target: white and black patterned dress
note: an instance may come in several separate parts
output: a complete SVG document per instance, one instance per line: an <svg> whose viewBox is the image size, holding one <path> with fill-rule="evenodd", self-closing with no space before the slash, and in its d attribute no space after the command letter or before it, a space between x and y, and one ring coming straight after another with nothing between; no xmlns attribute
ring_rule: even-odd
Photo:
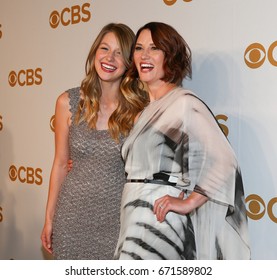
<svg viewBox="0 0 277 280"><path fill-rule="evenodd" d="M117 144L111 137L108 130L91 130L85 122L77 126L74 121L80 95L78 87L73 89L68 90L72 115L72 124L70 128L69 135L70 156L73 161L73 168L68 174L61 188L58 199L53 225L53 250L55 259L112 259L118 238L119 230L120 204L123 187L125 182L124 163L122 159L120 151L123 140Z"/></svg>
<svg viewBox="0 0 277 280"><path fill-rule="evenodd" d="M170 182L178 182L175 186L154 183L142 183L127 182L124 186L121 209L121 224L120 235L114 259L250 259L247 220L244 199L244 194L240 171L235 155L229 143L209 109L203 102L192 93L182 88L176 88L158 100L150 103L144 110L124 144L122 150L128 180L147 179L151 180L155 174L168 176ZM155 200L167 194L178 197L181 189L186 190L188 194L194 190L207 196L209 200L202 206L188 215L181 215L172 212L168 213L164 222L159 223L153 213L153 207Z"/></svg>

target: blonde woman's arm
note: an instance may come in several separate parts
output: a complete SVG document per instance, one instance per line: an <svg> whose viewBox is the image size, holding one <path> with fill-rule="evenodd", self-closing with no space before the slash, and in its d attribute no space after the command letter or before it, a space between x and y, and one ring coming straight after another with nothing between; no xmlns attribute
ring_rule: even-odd
<svg viewBox="0 0 277 280"><path fill-rule="evenodd" d="M71 115L70 110L68 93L66 92L59 96L56 102L55 115L55 152L54 159L51 171L49 186L47 205L46 207L45 222L41 235L42 244L46 251L52 254L52 224L54 215L59 192L62 184L67 174L67 162L69 158L69 143L68 139L69 135L69 128L71 120Z"/></svg>

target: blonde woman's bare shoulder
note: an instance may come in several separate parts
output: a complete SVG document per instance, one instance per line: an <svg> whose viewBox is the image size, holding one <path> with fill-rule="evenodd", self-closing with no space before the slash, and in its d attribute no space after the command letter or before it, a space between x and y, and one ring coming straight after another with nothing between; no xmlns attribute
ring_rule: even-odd
<svg viewBox="0 0 277 280"><path fill-rule="evenodd" d="M66 92L61 93L58 97L56 102L57 104L57 106L64 107L66 108L67 106L69 109L69 93L65 91Z"/></svg>
<svg viewBox="0 0 277 280"><path fill-rule="evenodd" d="M66 92L61 93L58 97L56 101L56 106L55 113L56 117L60 117L61 115L69 120L68 122L71 123L70 121L71 117L70 104L70 100L68 92L64 91Z"/></svg>

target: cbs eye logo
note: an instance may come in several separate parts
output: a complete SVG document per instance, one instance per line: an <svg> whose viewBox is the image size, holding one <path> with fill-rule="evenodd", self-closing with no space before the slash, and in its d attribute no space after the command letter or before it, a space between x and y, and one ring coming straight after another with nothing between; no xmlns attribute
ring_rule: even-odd
<svg viewBox="0 0 277 280"><path fill-rule="evenodd" d="M277 41L274 41L269 47L267 51L263 45L259 43L253 43L246 48L244 55L244 60L246 64L249 68L255 69L261 67L267 58L270 63L274 66L277 66L277 61L274 57L274 55L275 49L277 45Z"/></svg>
<svg viewBox="0 0 277 280"><path fill-rule="evenodd" d="M267 204L264 201L261 197L255 194L251 194L245 199L247 211L247 216L253 220L259 220L263 218L267 210L268 217L275 223L277 223L277 212L275 215L274 212L274 207L277 207L277 197L272 198Z"/></svg>
<svg viewBox="0 0 277 280"><path fill-rule="evenodd" d="M67 7L63 9L60 13L56 10L51 13L49 18L49 22L50 26L54 29L58 27L60 23L64 26L67 26L71 24L77 24L81 22L88 22L91 18L91 12L89 11L90 3L86 3L81 6L77 5L75 5L69 8Z"/></svg>
<svg viewBox="0 0 277 280"><path fill-rule="evenodd" d="M165 4L169 6L173 5L178 1L176 0L163 0ZM185 2L190 2L193 0L182 0Z"/></svg>
<svg viewBox="0 0 277 280"><path fill-rule="evenodd" d="M2 116L0 114L0 132L3 128Z"/></svg>
<svg viewBox="0 0 277 280"><path fill-rule="evenodd" d="M42 76L41 74L42 70L41 68L37 68L35 69L31 69L21 70L16 73L15 71L11 71L9 74L8 80L11 87L13 87L17 84L20 86L27 86L40 85L42 82Z"/></svg>
<svg viewBox="0 0 277 280"><path fill-rule="evenodd" d="M222 114L218 115L217 114L216 118L222 130L226 137L228 136L229 132L229 130L227 126L221 123L221 119L222 120L226 122L228 119L229 118L225 115Z"/></svg>
<svg viewBox="0 0 277 280"><path fill-rule="evenodd" d="M11 181L15 181L18 180L22 183L32 184L41 185L43 181L42 174L42 169L38 168L27 167L21 166L18 168L16 168L13 164L9 169L9 176Z"/></svg>
<svg viewBox="0 0 277 280"><path fill-rule="evenodd" d="M55 131L55 115L53 115L50 120L50 128L54 133Z"/></svg>

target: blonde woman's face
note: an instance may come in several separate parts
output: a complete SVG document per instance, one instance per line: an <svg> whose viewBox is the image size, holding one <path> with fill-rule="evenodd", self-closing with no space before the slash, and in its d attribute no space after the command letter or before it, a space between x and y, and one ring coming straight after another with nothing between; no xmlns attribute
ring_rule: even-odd
<svg viewBox="0 0 277 280"><path fill-rule="evenodd" d="M116 37L114 33L110 32L105 35L102 40L96 52L95 61L95 68L101 80L107 82L120 82L123 75L126 70L126 68L124 64L124 60L120 46Z"/></svg>

